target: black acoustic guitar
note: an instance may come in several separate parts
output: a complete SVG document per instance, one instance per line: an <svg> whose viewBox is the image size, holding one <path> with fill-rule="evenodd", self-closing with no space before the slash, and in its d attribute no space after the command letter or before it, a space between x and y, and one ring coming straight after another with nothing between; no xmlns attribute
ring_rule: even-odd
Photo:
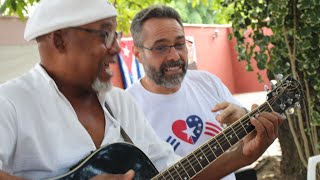
<svg viewBox="0 0 320 180"><path fill-rule="evenodd" d="M289 76L280 82L280 84L267 94L267 101L229 126L190 154L163 172L159 173L147 156L138 148L128 143L117 143L104 146L96 150L72 170L66 174L52 179L75 180L86 180L92 177L103 173L120 174L126 173L129 169L133 169L135 172L135 179L138 180L152 179L156 180L160 179L167 180L186 180L190 179L196 175L231 147L248 134L254 130L254 126L250 122L250 118L263 111L283 113L289 108L293 108L303 96L303 92L300 83L290 76Z"/></svg>

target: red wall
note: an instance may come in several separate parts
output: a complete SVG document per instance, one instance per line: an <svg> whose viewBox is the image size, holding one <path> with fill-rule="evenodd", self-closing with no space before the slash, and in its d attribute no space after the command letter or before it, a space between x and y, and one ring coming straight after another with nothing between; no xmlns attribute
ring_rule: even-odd
<svg viewBox="0 0 320 180"><path fill-rule="evenodd" d="M228 35L231 30L231 27L221 26L211 26L201 25L197 26L193 25L185 25L185 32L186 36L193 36L195 40L197 59L197 65L198 69L208 71L214 74L220 78L226 85L232 93L243 93L248 92L263 91L264 84L268 84L268 80L266 76L266 71L259 71L257 70L255 61L251 60L254 70L253 72L247 72L245 69L246 62L239 62L237 59L237 55L234 49L236 43L235 40L228 40ZM113 81L114 85L118 86L123 88L123 86L119 69L119 63L113 65L114 73L114 77ZM257 79L257 72L261 72L260 73L264 82L260 84Z"/></svg>

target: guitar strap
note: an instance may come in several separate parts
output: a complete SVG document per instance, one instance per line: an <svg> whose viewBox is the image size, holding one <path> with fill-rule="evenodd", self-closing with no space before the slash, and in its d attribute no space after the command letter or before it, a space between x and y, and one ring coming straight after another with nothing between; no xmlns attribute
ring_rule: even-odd
<svg viewBox="0 0 320 180"><path fill-rule="evenodd" d="M129 143L134 144L130 138L121 126L120 124L120 128L121 134L124 140ZM116 119L112 112L110 107L109 106L105 100L105 104L104 104L106 108L110 114L114 119Z"/></svg>

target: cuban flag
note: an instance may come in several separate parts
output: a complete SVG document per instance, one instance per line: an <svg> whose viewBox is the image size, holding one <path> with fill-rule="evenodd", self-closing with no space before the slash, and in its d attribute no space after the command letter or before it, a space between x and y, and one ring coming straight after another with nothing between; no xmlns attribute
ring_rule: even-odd
<svg viewBox="0 0 320 180"><path fill-rule="evenodd" d="M131 37L129 38L122 38L120 42L121 51L118 55L120 67L120 71L121 73L124 86L125 89L129 87L132 84L141 78L144 74L143 66L140 64L133 54L132 50L133 42Z"/></svg>

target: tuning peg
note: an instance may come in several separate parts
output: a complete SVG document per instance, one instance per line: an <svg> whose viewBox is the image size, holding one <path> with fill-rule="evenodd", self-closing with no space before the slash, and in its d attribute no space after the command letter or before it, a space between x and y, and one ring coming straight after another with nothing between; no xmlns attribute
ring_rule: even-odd
<svg viewBox="0 0 320 180"><path fill-rule="evenodd" d="M270 85L272 89L275 89L276 87L277 81L275 80L270 80Z"/></svg>
<svg viewBox="0 0 320 180"><path fill-rule="evenodd" d="M300 99L301 95L299 94L295 94L295 98Z"/></svg>
<svg viewBox="0 0 320 180"><path fill-rule="evenodd" d="M270 92L269 87L266 85L264 85L264 89L268 94Z"/></svg>
<svg viewBox="0 0 320 180"><path fill-rule="evenodd" d="M300 109L301 109L301 106L299 102L296 102L294 105L295 108Z"/></svg>
<svg viewBox="0 0 320 180"><path fill-rule="evenodd" d="M287 101L288 104L291 105L293 101L293 99L289 98Z"/></svg>
<svg viewBox="0 0 320 180"><path fill-rule="evenodd" d="M285 119L287 118L285 114L283 113L281 114L280 114L284 120Z"/></svg>
<svg viewBox="0 0 320 180"><path fill-rule="evenodd" d="M287 115L288 114L291 115L294 113L294 108L290 108L285 111Z"/></svg>
<svg viewBox="0 0 320 180"><path fill-rule="evenodd" d="M286 105L284 104L280 104L280 107L283 111L286 107Z"/></svg>
<svg viewBox="0 0 320 180"><path fill-rule="evenodd" d="M278 74L277 76L276 74L276 80L277 80L281 82L283 78L283 75L282 74Z"/></svg>

